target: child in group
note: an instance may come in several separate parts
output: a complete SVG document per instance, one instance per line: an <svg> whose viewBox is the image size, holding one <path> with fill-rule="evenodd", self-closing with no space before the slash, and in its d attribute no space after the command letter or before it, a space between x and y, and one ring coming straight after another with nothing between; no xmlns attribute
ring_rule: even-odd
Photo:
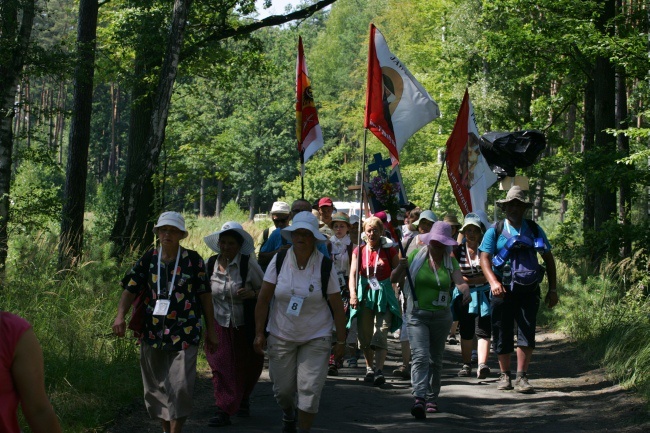
<svg viewBox="0 0 650 433"><path fill-rule="evenodd" d="M350 269L350 261L354 245L350 238L349 233L351 226L349 216L342 212L337 212L332 217L331 228L334 233L330 238L330 256L336 269L345 311L347 317L349 318L349 302L350 296L348 286L348 281ZM329 364L328 375L336 376L341 365L337 365L332 353ZM354 345L351 349L348 337L348 348L353 351L350 357L355 362L347 361L350 366L356 363L356 336L355 334Z"/></svg>

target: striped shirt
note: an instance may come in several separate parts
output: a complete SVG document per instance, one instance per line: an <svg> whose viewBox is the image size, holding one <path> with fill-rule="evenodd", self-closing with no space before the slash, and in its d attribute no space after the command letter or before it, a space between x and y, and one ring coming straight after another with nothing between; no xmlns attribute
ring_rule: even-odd
<svg viewBox="0 0 650 433"><path fill-rule="evenodd" d="M463 243L456 248L457 258L462 275L467 278L470 279L484 275L483 274L480 264L478 248L476 248L476 256L474 260L470 263L470 259L467 254L468 252L467 245ZM473 288L482 286L486 283L479 284L469 284L470 288Z"/></svg>

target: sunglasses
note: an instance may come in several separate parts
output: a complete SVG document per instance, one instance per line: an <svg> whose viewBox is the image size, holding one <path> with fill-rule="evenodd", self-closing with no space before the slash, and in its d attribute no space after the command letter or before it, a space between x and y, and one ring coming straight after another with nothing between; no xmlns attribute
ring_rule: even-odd
<svg viewBox="0 0 650 433"><path fill-rule="evenodd" d="M273 219L273 223L275 224L280 223L284 223L288 221L288 218L276 218L278 219Z"/></svg>

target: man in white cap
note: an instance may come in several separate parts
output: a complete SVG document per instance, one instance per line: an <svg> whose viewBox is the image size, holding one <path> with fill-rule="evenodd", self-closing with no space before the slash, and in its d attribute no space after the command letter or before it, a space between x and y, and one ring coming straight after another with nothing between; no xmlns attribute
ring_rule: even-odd
<svg viewBox="0 0 650 433"><path fill-rule="evenodd" d="M279 250L290 248L291 244L281 235L281 229L275 229L270 235L268 239L260 249L258 256L258 262L263 269L265 270L273 257ZM311 212L311 205L307 200L299 199L293 202L290 210L289 219L292 219L294 215L302 211ZM317 249L327 257L329 257L329 254L325 245L326 244L317 244Z"/></svg>
<svg viewBox="0 0 650 433"><path fill-rule="evenodd" d="M274 225L274 230L281 230L289 225L290 217L290 209L289 205L285 202L279 201L273 202L272 208L270 213L272 221ZM271 230L270 226L264 230L262 234L262 238L260 244L260 248L265 244L269 237Z"/></svg>

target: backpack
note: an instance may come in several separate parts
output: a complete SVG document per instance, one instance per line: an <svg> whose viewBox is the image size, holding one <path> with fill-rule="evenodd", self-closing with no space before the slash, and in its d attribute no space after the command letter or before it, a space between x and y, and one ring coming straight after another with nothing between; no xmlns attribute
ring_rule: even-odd
<svg viewBox="0 0 650 433"><path fill-rule="evenodd" d="M515 285L533 289L543 280L545 272L545 268L539 264L537 252L533 247L522 247L510 249L509 260L511 265L512 279L511 288L514 289ZM508 232L503 232L504 224L504 220L499 220L495 226L495 248L500 235L502 235L508 239L513 236ZM533 220L526 219L527 226L533 234L533 238L538 238L540 233L539 226Z"/></svg>

